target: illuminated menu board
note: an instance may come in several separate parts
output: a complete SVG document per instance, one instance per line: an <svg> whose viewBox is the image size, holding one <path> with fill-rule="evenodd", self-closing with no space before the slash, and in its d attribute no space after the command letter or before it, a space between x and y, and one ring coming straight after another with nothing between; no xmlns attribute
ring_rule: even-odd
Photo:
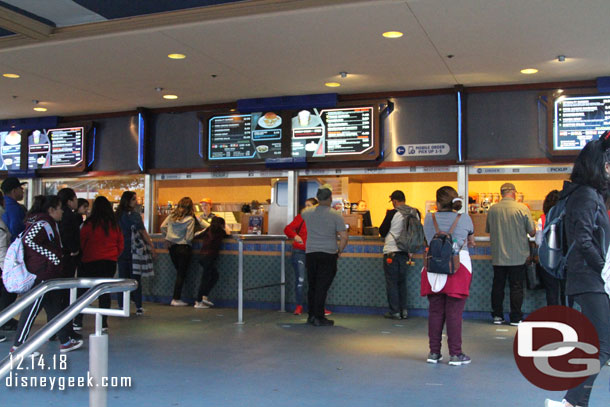
<svg viewBox="0 0 610 407"><path fill-rule="evenodd" d="M208 160L263 160L269 158L281 158L282 144L282 117L274 112L259 112L249 114L237 114L211 117L208 121Z"/></svg>
<svg viewBox="0 0 610 407"><path fill-rule="evenodd" d="M21 131L5 131L0 133L0 170L6 171L9 170L20 170L21 162Z"/></svg>
<svg viewBox="0 0 610 407"><path fill-rule="evenodd" d="M84 163L84 127L76 127L74 128L67 128L43 130L35 130L28 136L28 169L46 169L69 168L78 167Z"/></svg>
<svg viewBox="0 0 610 407"><path fill-rule="evenodd" d="M321 158L331 156L362 156L375 149L375 138L373 114L373 107L345 107L347 108L301 110L292 119L292 157Z"/></svg>
<svg viewBox="0 0 610 407"><path fill-rule="evenodd" d="M556 100L554 106L554 115L553 150L560 151L579 150L583 148L586 144L589 141L598 139L606 130L610 130L610 95L604 96L561 97Z"/></svg>

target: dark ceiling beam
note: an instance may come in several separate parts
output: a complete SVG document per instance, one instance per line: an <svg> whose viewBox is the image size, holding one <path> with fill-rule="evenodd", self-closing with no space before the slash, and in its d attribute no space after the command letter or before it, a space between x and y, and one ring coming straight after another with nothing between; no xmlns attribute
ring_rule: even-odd
<svg viewBox="0 0 610 407"><path fill-rule="evenodd" d="M48 25L4 7L0 6L0 27L4 29L26 37L30 39L39 40L47 39L52 33L55 27Z"/></svg>

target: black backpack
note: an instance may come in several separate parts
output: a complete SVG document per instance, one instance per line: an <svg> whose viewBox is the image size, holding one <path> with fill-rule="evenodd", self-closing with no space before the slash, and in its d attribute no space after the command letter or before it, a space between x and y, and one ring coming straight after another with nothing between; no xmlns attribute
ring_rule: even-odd
<svg viewBox="0 0 610 407"><path fill-rule="evenodd" d="M424 262L427 272L432 273L451 275L455 273L458 269L460 264L459 254L459 250L455 254L453 248L453 240L452 235L459 221L461 214L457 215L448 232L440 231L438 225L434 212L432 218L435 230L435 234L430 241L426 250Z"/></svg>
<svg viewBox="0 0 610 407"><path fill-rule="evenodd" d="M403 227L399 236L395 236L391 233L390 233L394 240L399 251L411 254L418 252L425 244L425 237L423 228L417 209L402 204L395 209L403 216Z"/></svg>

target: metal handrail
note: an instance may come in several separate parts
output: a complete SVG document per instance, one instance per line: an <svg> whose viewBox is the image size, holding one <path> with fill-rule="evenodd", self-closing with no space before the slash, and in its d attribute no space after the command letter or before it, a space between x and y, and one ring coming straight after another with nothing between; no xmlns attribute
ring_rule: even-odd
<svg viewBox="0 0 610 407"><path fill-rule="evenodd" d="M126 292L135 290L138 285L137 281L130 279L101 279L80 278L76 279L56 279L47 281L32 289L0 314L0 326L7 322L12 316L21 311L47 292L52 290L63 289L90 288L86 293L59 314L33 335L16 350L0 362L0 378L2 378L12 370L14 363L31 354L90 304L101 295L118 292ZM129 299L124 304L128 316ZM111 313L118 316L123 314Z"/></svg>

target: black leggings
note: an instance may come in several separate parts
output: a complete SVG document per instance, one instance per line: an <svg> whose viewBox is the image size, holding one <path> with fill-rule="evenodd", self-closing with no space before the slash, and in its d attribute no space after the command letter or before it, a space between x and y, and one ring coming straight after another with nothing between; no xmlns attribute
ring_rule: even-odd
<svg viewBox="0 0 610 407"><path fill-rule="evenodd" d="M587 293L574 296L575 302L579 304L582 310L582 314L586 316L594 326L598 333L600 350L599 351L600 367L604 367L610 358L610 300L607 294L603 293ZM568 402L575 406L588 407L592 387L597 375L597 374L588 377L583 383L578 386L567 391L565 398Z"/></svg>
<svg viewBox="0 0 610 407"><path fill-rule="evenodd" d="M190 245L180 244L175 244L169 247L170 258L177 272L173 296L174 301L181 299L182 289L190 262L192 253L192 249Z"/></svg>
<svg viewBox="0 0 610 407"><path fill-rule="evenodd" d="M216 267L216 258L208 256L204 256L199 260L199 264L202 266L203 270L201 281L198 293L198 300L200 300L202 296L208 296L210 292L217 282L219 278L219 274Z"/></svg>

